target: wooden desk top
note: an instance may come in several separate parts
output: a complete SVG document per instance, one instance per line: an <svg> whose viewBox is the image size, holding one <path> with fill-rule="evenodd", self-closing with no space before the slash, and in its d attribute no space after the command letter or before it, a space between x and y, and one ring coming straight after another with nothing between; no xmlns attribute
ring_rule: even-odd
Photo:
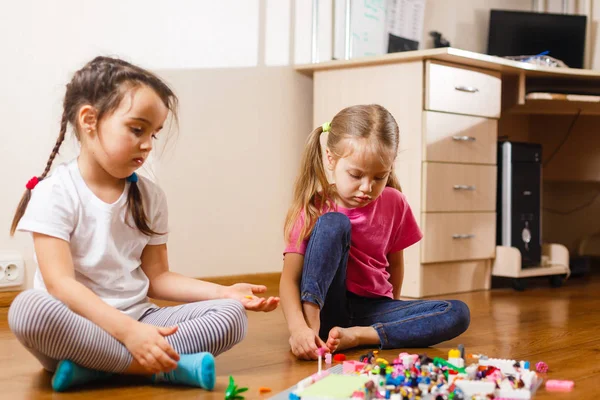
<svg viewBox="0 0 600 400"><path fill-rule="evenodd" d="M518 75L522 73L527 77L542 77L564 79L585 79L600 83L600 70L594 70L544 67L535 65L454 48L439 48L414 51L394 53L373 57L365 57L348 60L337 60L320 63L299 65L295 67L297 71L310 76L316 71L388 64L424 60L435 60L498 71L505 75Z"/></svg>

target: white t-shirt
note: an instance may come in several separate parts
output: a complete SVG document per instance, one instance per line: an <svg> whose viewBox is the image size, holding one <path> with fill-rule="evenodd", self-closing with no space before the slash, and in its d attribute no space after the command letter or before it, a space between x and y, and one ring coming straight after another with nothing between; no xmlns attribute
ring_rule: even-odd
<svg viewBox="0 0 600 400"><path fill-rule="evenodd" d="M145 212L151 228L155 231L166 234L158 236L146 236L136 228L131 215L127 211L127 195L130 183L126 183L124 192L115 203L109 204L102 201L91 191L82 178L76 159L57 167L51 176L40 182L32 192L32 196L26 211L18 226L18 230L39 233L69 241L76 279L91 290L105 302L137 320L147 310L155 306L148 301L147 294L149 286L149 280L141 268L141 255L146 245L159 245L167 242L168 216L165 193L155 184L146 178L140 176L137 184L140 190ZM47 290L38 266L34 279L34 288ZM37 264L37 258L34 253L34 258ZM128 218L125 224L126 213Z"/></svg>

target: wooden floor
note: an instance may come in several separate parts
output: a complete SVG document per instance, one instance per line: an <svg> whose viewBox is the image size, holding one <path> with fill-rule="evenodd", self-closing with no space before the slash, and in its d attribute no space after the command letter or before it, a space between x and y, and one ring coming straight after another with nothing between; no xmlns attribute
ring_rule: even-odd
<svg viewBox="0 0 600 400"><path fill-rule="evenodd" d="M545 379L567 379L575 381L575 390L570 393L548 393L542 388L534 399L600 399L600 276L572 279L561 289L550 289L544 280L539 286L520 293L505 289L447 296L465 301L471 309L471 327L461 337L428 349L414 349L420 353L425 352L431 356L447 356L447 350L463 343L467 353L483 353L493 357L523 359L535 362L542 360L548 363L550 370ZM154 386L128 378L119 379L102 386L90 386L68 393L52 393L49 385L50 375L44 372L36 360L17 341L8 329L6 319L6 309L0 309L0 399L79 399L92 397L96 399L223 399L229 375L233 375L239 385L250 387L246 399L267 398L271 395L287 388L316 370L316 363L296 361L288 351L286 327L281 310L268 314L251 313L249 317L249 334L243 343L217 358L217 385L214 392L178 387ZM273 388L272 394L260 396L257 390L261 385ZM392 359L399 351L383 351L382 356ZM350 357L356 357L365 350L346 353ZM269 291L276 292L276 286Z"/></svg>

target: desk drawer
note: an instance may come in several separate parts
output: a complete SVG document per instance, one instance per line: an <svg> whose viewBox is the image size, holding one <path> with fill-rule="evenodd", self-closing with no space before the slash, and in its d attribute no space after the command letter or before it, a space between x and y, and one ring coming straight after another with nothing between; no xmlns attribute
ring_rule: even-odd
<svg viewBox="0 0 600 400"><path fill-rule="evenodd" d="M496 166L459 164L433 163L423 163L423 212L473 211L496 211L496 192L497 170Z"/></svg>
<svg viewBox="0 0 600 400"><path fill-rule="evenodd" d="M425 138L425 142L423 160L428 161L463 163L497 164L497 120L486 118L455 114L425 111L423 118L423 130Z"/></svg>
<svg viewBox="0 0 600 400"><path fill-rule="evenodd" d="M501 106L501 82L500 73L490 71L471 69L464 67L452 66L426 61L426 80L425 109L430 110L495 118L499 118Z"/></svg>
<svg viewBox="0 0 600 400"><path fill-rule="evenodd" d="M423 213L424 236L421 248L421 255L422 263L434 263L448 261L452 261L493 258L495 253L496 213Z"/></svg>
<svg viewBox="0 0 600 400"><path fill-rule="evenodd" d="M422 270L422 296L431 296L452 293L469 292L479 290L486 290L490 289L491 277L491 268L492 260L488 259L484 260L472 260L455 262L433 263L425 265Z"/></svg>

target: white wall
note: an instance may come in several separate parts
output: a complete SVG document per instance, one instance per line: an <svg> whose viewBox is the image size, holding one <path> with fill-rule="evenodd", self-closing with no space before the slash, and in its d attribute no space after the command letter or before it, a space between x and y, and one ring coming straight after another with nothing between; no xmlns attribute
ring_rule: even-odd
<svg viewBox="0 0 600 400"><path fill-rule="evenodd" d="M288 68L250 68L237 70L161 70L161 74L172 82L181 100L181 134L177 139L175 146L160 162L159 180L168 196L171 225L169 243L172 265L180 272L196 277L241 274L281 270L282 262L284 217L291 200L293 182L297 172L304 139L312 129L312 80Z"/></svg>
<svg viewBox="0 0 600 400"><path fill-rule="evenodd" d="M97 54L117 54L128 58L149 68L199 68L250 67L257 66L259 22L259 0L176 0L172 1L156 0L92 0L83 2L75 0L48 1L38 0L23 0L18 2L2 2L1 25L3 51L20 58L11 67L17 70L28 66L35 68L41 66L64 74L58 79L66 79L66 74Z"/></svg>
<svg viewBox="0 0 600 400"><path fill-rule="evenodd" d="M426 0L424 24L424 40L425 48L433 48L433 40L429 35L429 31L438 31L449 41L452 47L476 52L485 53L487 48L490 9L501 9L531 11L531 0Z"/></svg>
<svg viewBox="0 0 600 400"><path fill-rule="evenodd" d="M213 276L278 270L281 265L282 223L290 198L303 140L311 130L312 84L310 79L295 72L288 62L293 51L290 35L292 13L290 0L126 0L63 0L59 2L26 0L18 2L0 2L0 77L0 115L3 121L0 130L0 170L2 184L0 202L0 250L17 250L25 256L27 265L27 287L31 281L33 268L31 239L23 233L9 239L8 231L14 211L28 178L41 173L58 133L64 87L73 72L97 54L115 55L158 72L173 86L181 101L181 130L172 147L151 169L167 193L170 206L172 234L169 246L173 269L192 276ZM62 150L60 161L74 157L77 148L72 140Z"/></svg>
<svg viewBox="0 0 600 400"><path fill-rule="evenodd" d="M58 133L64 87L73 71L97 54L116 55L158 72L172 84L181 101L181 130L174 147L155 164L153 170L169 199L172 227L170 250L174 270L193 276L226 275L278 270L281 265L281 226L288 205L304 139L312 129L312 80L294 71L290 63L310 62L311 0L85 0L65 0L50 2L42 0L24 0L17 2L0 1L0 77L0 116L3 124L0 130L0 250L17 250L26 256L29 283L32 275L31 241L24 233L10 239L7 230L27 179L41 172ZM424 33L427 48L432 46L427 32L438 29L457 48L485 52L489 9L494 8L531 10L531 0L427 0ZM576 9L592 9L594 22L600 18L600 0L579 0ZM64 147L60 161L76 155L76 147L72 141ZM549 0L545 7L556 7L557 0ZM593 48L600 46L593 33ZM592 57L594 66L599 65L598 57Z"/></svg>

